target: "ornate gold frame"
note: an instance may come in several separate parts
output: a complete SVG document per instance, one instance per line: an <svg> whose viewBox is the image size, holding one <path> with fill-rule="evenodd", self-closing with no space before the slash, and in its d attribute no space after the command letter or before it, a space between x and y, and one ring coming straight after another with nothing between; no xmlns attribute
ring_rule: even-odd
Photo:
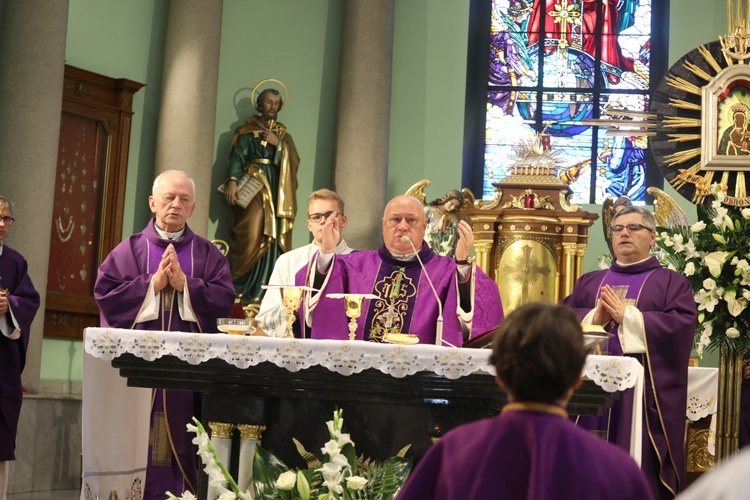
<svg viewBox="0 0 750 500"><path fill-rule="evenodd" d="M702 170L709 171L750 171L750 163L747 156L719 154L718 149L720 136L726 128L726 124L720 128L720 123L728 121L720 112L719 108L722 101L721 96L729 90L738 87L747 89L747 101L740 102L748 108L745 125L747 126L750 121L750 80L750 65L733 65L724 69L702 88L701 145L701 158ZM731 108L723 113L731 115ZM732 97L727 96L723 100L729 101ZM729 122L732 123L731 116Z"/></svg>

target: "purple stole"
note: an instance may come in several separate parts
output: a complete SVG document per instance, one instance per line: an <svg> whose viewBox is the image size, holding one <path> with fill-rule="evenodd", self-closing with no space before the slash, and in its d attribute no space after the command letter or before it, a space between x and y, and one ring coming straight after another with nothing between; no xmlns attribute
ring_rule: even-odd
<svg viewBox="0 0 750 500"><path fill-rule="evenodd" d="M381 247L378 252L383 264L379 266L372 293L381 298L369 300L364 332L364 340L382 342L384 333L410 333L410 328L418 291L418 286L422 270L417 260L401 261L392 257L385 247ZM425 264L435 255L431 252L426 252L424 244L420 252L420 257Z"/></svg>
<svg viewBox="0 0 750 500"><path fill-rule="evenodd" d="M598 305L600 299L602 286L608 285L612 288L620 299L628 305L632 305L637 307L638 301L644 285L649 276L653 273L653 269L635 274L628 274L614 273L608 270L599 286L596 298L596 304ZM605 327L608 332L613 334L613 337L609 339L609 350L612 355L622 356L623 352L619 340L617 333L618 326L614 321L610 321Z"/></svg>

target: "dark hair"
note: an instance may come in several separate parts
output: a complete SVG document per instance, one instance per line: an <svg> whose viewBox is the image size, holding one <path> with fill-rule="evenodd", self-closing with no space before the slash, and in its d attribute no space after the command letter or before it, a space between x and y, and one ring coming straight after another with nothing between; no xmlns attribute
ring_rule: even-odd
<svg viewBox="0 0 750 500"><path fill-rule="evenodd" d="M445 194L442 198L438 198L426 204L429 206L439 206L444 204L453 199L458 200L459 204L463 203L463 199L464 197L462 192L456 189L452 189Z"/></svg>
<svg viewBox="0 0 750 500"><path fill-rule="evenodd" d="M611 224L614 225L617 218L630 213L640 214L642 223L652 231L654 231L657 225L656 221L652 213L647 209L640 206L631 205L629 206L625 206L616 212L612 219Z"/></svg>
<svg viewBox="0 0 750 500"><path fill-rule="evenodd" d="M261 91L256 100L255 106L258 111L260 108L260 104L267 93L275 96L280 95L279 91L273 88L268 88ZM280 97L279 108L283 107L283 97Z"/></svg>
<svg viewBox="0 0 750 500"><path fill-rule="evenodd" d="M515 310L505 318L495 336L491 361L510 396L516 401L551 403L563 398L574 385L582 372L586 356L581 325L572 310L568 307L541 302L533 302L525 305Z"/></svg>

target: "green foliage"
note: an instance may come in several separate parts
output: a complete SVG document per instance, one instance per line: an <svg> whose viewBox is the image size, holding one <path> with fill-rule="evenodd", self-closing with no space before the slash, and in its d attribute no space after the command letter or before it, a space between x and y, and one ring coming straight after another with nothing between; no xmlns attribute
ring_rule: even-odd
<svg viewBox="0 0 750 500"><path fill-rule="evenodd" d="M338 409L334 414L334 420L327 422L331 439L323 449L328 459L319 466L291 470L296 474L296 481L290 482L289 468L269 451L257 446L253 468L255 497L259 499L372 500L391 500L406 482L412 466L412 458L392 457L380 463L361 457L357 458L354 443L349 439L349 435L342 432L343 428L342 412ZM303 456L310 454L299 444L298 448Z"/></svg>

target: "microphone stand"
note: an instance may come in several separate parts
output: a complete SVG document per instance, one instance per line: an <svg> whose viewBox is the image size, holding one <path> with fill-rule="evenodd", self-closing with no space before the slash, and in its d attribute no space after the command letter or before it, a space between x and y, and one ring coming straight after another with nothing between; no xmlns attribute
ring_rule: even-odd
<svg viewBox="0 0 750 500"><path fill-rule="evenodd" d="M401 237L401 242L408 242L411 246L429 284L438 304L439 313L436 325L436 338L435 345L441 346L443 342L442 338L443 334L443 317L442 304L440 299L421 259L410 237L405 235Z"/></svg>

